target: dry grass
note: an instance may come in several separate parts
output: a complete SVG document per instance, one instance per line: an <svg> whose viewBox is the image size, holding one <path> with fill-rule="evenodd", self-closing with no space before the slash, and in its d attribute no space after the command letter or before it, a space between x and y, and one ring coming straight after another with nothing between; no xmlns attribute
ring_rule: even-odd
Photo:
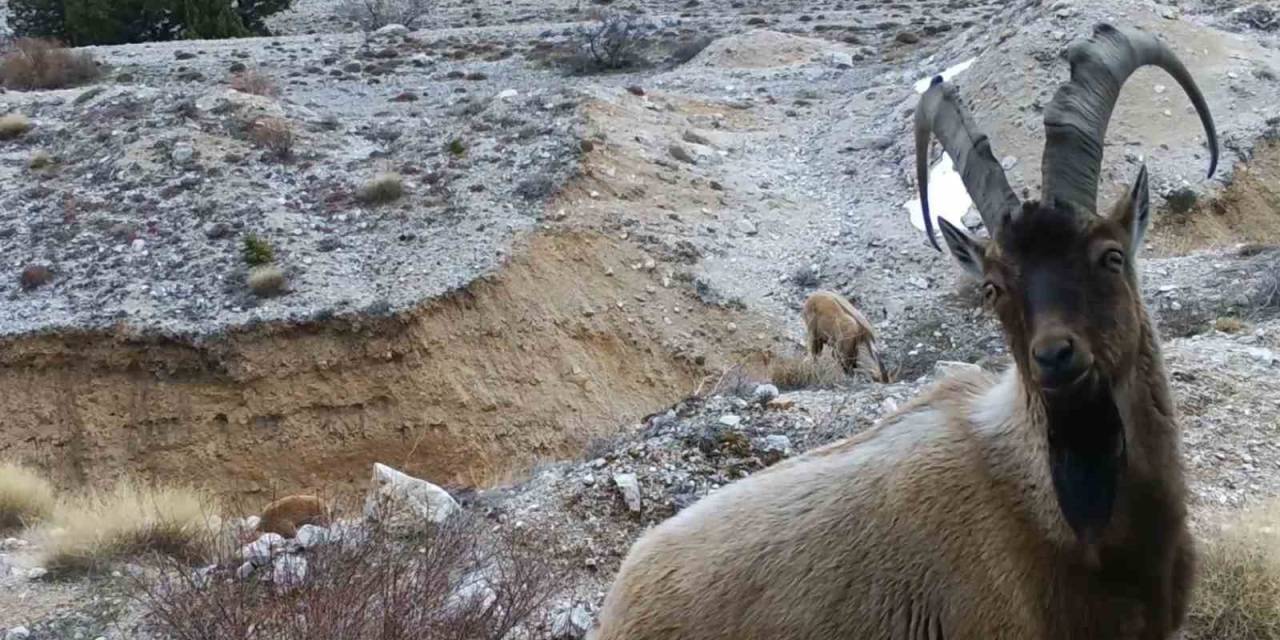
<svg viewBox="0 0 1280 640"><path fill-rule="evenodd" d="M53 487L46 479L34 470L13 462L2 462L0 466L0 532L28 527L37 522L45 520L53 513L55 502Z"/></svg>
<svg viewBox="0 0 1280 640"><path fill-rule="evenodd" d="M1214 324L1214 328L1218 331L1226 333L1242 333L1247 329L1247 325L1241 320L1237 318L1228 316L1216 318Z"/></svg>
<svg viewBox="0 0 1280 640"><path fill-rule="evenodd" d="M6 88L18 90L36 90L59 89L83 84L97 79L101 72L95 60L87 53L71 51L52 41L32 38L21 38L14 43L11 49L0 58L0 81Z"/></svg>
<svg viewBox="0 0 1280 640"><path fill-rule="evenodd" d="M815 358L804 356L781 356L773 360L770 364L769 374L771 382L781 391L802 389L829 388L837 386L847 380L836 358L825 356Z"/></svg>
<svg viewBox="0 0 1280 640"><path fill-rule="evenodd" d="M48 167L52 165L54 161L53 157L49 152L42 150L36 150L28 160L28 167L33 170L40 170Z"/></svg>
<svg viewBox="0 0 1280 640"><path fill-rule="evenodd" d="M283 292L287 283L286 275L280 268L273 265L266 265L252 268L247 279L247 286L258 297L272 297Z"/></svg>
<svg viewBox="0 0 1280 640"><path fill-rule="evenodd" d="M1237 168L1233 181L1217 198L1201 200L1191 211L1181 214L1163 213L1156 218L1149 241L1158 255L1180 255L1203 249L1224 249L1239 243L1255 243L1274 244L1280 241L1280 142L1271 142L1261 145L1247 165Z"/></svg>
<svg viewBox="0 0 1280 640"><path fill-rule="evenodd" d="M386 204L399 199L404 194L403 179L399 173L382 173L366 184L358 191L357 196L359 200L368 204Z"/></svg>
<svg viewBox="0 0 1280 640"><path fill-rule="evenodd" d="M291 124L286 120L281 118L268 116L257 119L249 126L248 133L249 139L254 145L267 151L269 155L282 160L292 158L296 137Z"/></svg>
<svg viewBox="0 0 1280 640"><path fill-rule="evenodd" d="M1201 546L1198 581L1184 632L1184 640L1280 640L1280 500L1273 500L1242 513L1216 536Z"/></svg>
<svg viewBox="0 0 1280 640"><path fill-rule="evenodd" d="M0 140L11 140L19 137L30 131L33 125L28 117L20 113L11 113L0 118Z"/></svg>
<svg viewBox="0 0 1280 640"><path fill-rule="evenodd" d="M234 74L231 78L230 86L240 92L263 96L272 97L278 96L280 92L278 85L272 76L258 71L249 70Z"/></svg>
<svg viewBox="0 0 1280 640"><path fill-rule="evenodd" d="M199 560L209 552L213 539L213 529L217 524L216 503L211 496L201 491L185 487L155 487L124 480L108 491L90 491L58 504L41 536L45 551L44 564L50 571L71 572L95 569L108 562L149 552L156 552L188 562Z"/></svg>

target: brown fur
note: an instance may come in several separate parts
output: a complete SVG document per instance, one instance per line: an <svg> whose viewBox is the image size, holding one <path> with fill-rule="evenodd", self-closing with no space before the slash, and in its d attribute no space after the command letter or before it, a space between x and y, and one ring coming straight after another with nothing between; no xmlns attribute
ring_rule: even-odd
<svg viewBox="0 0 1280 640"><path fill-rule="evenodd" d="M817 358L828 345L835 351L846 374L852 374L860 362L868 363L873 377L879 382L888 382L888 376L883 366L876 344L875 332L869 320L846 299L837 293L829 291L817 291L807 298L802 311L802 317L806 325L809 351L812 357Z"/></svg>
<svg viewBox="0 0 1280 640"><path fill-rule="evenodd" d="M330 516L326 507L319 497L312 495L290 495L268 504L262 512L257 530L261 533L274 532L286 538L296 537L297 529L306 524L325 526L329 524Z"/></svg>
<svg viewBox="0 0 1280 640"><path fill-rule="evenodd" d="M1156 337L1139 295L1131 254L1141 241L1132 203L1125 201L1109 218L1064 216L1050 210L1034 211L995 243L966 239L953 252L971 250L970 263L997 290L992 296L1016 365L998 379L982 372L946 380L869 431L813 451L722 488L642 536L629 553L604 604L595 640L1125 639L1166 640L1181 626L1194 571L1193 543L1185 522L1185 493L1178 432ZM1056 450L1049 434L1085 432L1110 416L1124 439L1112 510L1093 534L1080 535L1068 521L1050 466ZM1028 354L1043 331L1073 331L1091 364L1089 380L1062 392L1044 388ZM1122 271L1100 267L1096 256L1118 246L1128 250Z"/></svg>

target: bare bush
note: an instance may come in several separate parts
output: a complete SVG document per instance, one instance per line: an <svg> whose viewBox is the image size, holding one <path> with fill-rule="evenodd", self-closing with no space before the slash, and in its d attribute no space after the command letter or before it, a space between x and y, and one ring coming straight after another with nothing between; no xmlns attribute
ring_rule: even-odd
<svg viewBox="0 0 1280 640"><path fill-rule="evenodd" d="M640 52L647 31L641 21L629 14L618 12L603 13L596 24L582 28L579 32L581 40L581 50L577 56L571 58L571 65L579 72L586 72L616 70L639 65L643 62Z"/></svg>
<svg viewBox="0 0 1280 640"><path fill-rule="evenodd" d="M62 47L54 41L34 38L19 38L0 59L0 81L6 88L18 90L41 90L65 88L91 82L99 77L100 69L91 55L83 52L74 52Z"/></svg>
<svg viewBox="0 0 1280 640"><path fill-rule="evenodd" d="M296 137L291 124L283 118L267 116L257 119L250 124L248 130L249 139L254 145L267 151L268 155L280 160L285 160L292 157Z"/></svg>
<svg viewBox="0 0 1280 640"><path fill-rule="evenodd" d="M392 24L399 24L412 29L416 23L434 9L434 0L343 0L338 9L338 13L341 18L353 21L366 31L373 31Z"/></svg>
<svg viewBox="0 0 1280 640"><path fill-rule="evenodd" d="M148 624L157 636L179 640L357 638L378 638L382 640L502 639L515 630L543 624L538 618L558 584L550 565L516 533L487 534L479 524L459 515L415 539L396 538L384 530L369 530L355 542L340 540L313 547L305 555L305 577L287 588L253 577L237 579L232 568L239 562L228 544L216 569L193 573L189 567L158 557L151 578L138 580L132 595L148 613Z"/></svg>

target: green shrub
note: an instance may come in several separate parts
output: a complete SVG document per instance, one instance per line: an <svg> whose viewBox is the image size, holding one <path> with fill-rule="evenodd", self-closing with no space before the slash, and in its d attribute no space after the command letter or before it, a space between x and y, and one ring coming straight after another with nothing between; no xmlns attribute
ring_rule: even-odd
<svg viewBox="0 0 1280 640"><path fill-rule="evenodd" d="M9 0L8 5L9 10L8 25L15 36L21 37L65 39L64 20L64 0Z"/></svg>
<svg viewBox="0 0 1280 640"><path fill-rule="evenodd" d="M272 263L275 258L274 249L268 241L252 233L245 235L243 240L242 255L244 262L251 267L266 265Z"/></svg>
<svg viewBox="0 0 1280 640"><path fill-rule="evenodd" d="M163 41L182 39L216 39L268 34L264 18L290 7L291 0L147 0L11 0L10 5L19 34L63 39L78 46Z"/></svg>

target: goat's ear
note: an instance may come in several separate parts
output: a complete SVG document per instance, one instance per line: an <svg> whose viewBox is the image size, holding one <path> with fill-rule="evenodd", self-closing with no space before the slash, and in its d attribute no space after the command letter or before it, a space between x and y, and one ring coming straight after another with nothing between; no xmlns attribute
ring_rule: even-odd
<svg viewBox="0 0 1280 640"><path fill-rule="evenodd" d="M1130 256L1136 256L1140 249L1150 218L1149 190L1147 166L1144 164L1126 196L1119 202L1113 211L1112 218L1118 224L1128 233L1129 241L1128 252Z"/></svg>
<svg viewBox="0 0 1280 640"><path fill-rule="evenodd" d="M948 248L961 266L969 273L979 280L984 278L984 265L986 249L985 242L975 238L957 228L946 220L939 216L938 221Z"/></svg>

